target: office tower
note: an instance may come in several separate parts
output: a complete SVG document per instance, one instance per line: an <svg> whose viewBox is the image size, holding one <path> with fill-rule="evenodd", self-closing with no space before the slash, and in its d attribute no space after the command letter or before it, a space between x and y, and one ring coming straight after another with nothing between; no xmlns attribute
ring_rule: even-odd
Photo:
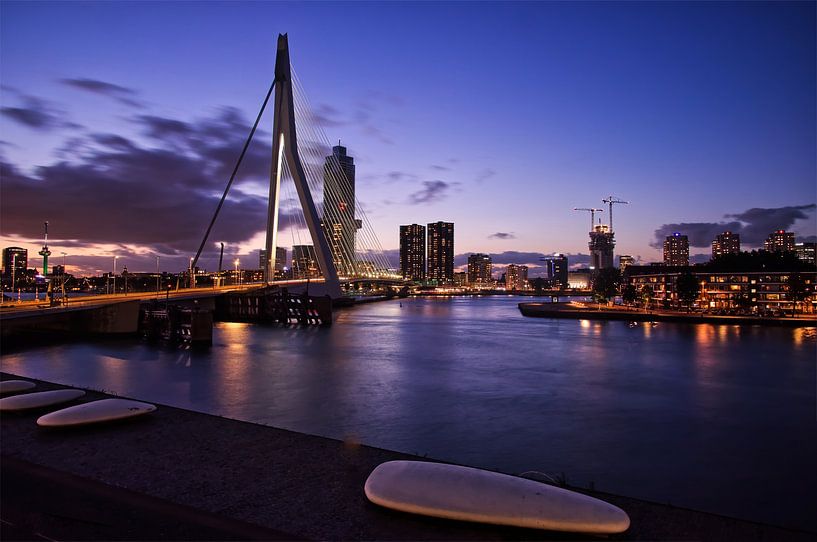
<svg viewBox="0 0 817 542"><path fill-rule="evenodd" d="M740 238L739 234L728 231L718 235L712 243L712 260L727 254L740 254Z"/></svg>
<svg viewBox="0 0 817 542"><path fill-rule="evenodd" d="M315 250L313 245L294 245L292 248L292 259L293 279L300 279L315 278L321 275L317 262Z"/></svg>
<svg viewBox="0 0 817 542"><path fill-rule="evenodd" d="M795 237L793 232L787 232L781 229L773 232L769 235L764 244L765 251L773 252L794 252L795 248Z"/></svg>
<svg viewBox="0 0 817 542"><path fill-rule="evenodd" d="M426 260L425 227L417 224L400 225L400 266L402 277L406 280L421 282L425 281L426 271Z"/></svg>
<svg viewBox="0 0 817 542"><path fill-rule="evenodd" d="M338 145L333 147L333 153L325 158L324 171L324 192L322 225L338 274L342 276L353 276L356 270L355 236L357 231L361 226L361 222L355 218L355 167L353 157L347 155L346 147Z"/></svg>
<svg viewBox="0 0 817 542"><path fill-rule="evenodd" d="M490 256L482 253L476 253L469 256L468 261L467 282L472 285L492 283L492 261Z"/></svg>
<svg viewBox="0 0 817 542"><path fill-rule="evenodd" d="M613 252L615 245L614 233L610 231L608 226L599 224L594 226L594 230L589 233L590 237L589 247L591 258L591 267L594 269L610 268L614 266L613 261L614 261Z"/></svg>
<svg viewBox="0 0 817 542"><path fill-rule="evenodd" d="M817 243L812 242L795 243L795 253L799 259L812 266L813 268L817 263Z"/></svg>
<svg viewBox="0 0 817 542"><path fill-rule="evenodd" d="M560 254L557 253L550 257L543 258L545 259L547 270L547 275L554 287L562 287L566 288L568 285L568 259L566 255Z"/></svg>
<svg viewBox="0 0 817 542"><path fill-rule="evenodd" d="M260 249L259 252L259 268L262 269L262 270L266 268L267 262L267 251L264 249Z"/></svg>
<svg viewBox="0 0 817 542"><path fill-rule="evenodd" d="M12 268L14 268L14 273L19 277L24 276L27 269L27 249L19 247L9 247L3 249L2 258L3 272L6 277L11 277L12 273Z"/></svg>
<svg viewBox="0 0 817 542"><path fill-rule="evenodd" d="M276 276L282 276L287 265L287 252L286 248L280 247L276 247L276 258L275 263L274 272Z"/></svg>
<svg viewBox="0 0 817 542"><path fill-rule="evenodd" d="M448 284L453 282L454 232L454 224L440 221L435 223L429 223L427 227L427 280L436 284Z"/></svg>
<svg viewBox="0 0 817 542"><path fill-rule="evenodd" d="M625 271L628 266L633 265L635 261L633 257L629 255L619 255L619 268L622 273Z"/></svg>
<svg viewBox="0 0 817 542"><path fill-rule="evenodd" d="M671 236L667 236L664 242L663 252L664 264L671 266L689 266L689 248L688 237L675 231Z"/></svg>
<svg viewBox="0 0 817 542"><path fill-rule="evenodd" d="M505 282L507 290L511 290L518 291L527 289L527 280L528 266L511 264L507 266L505 274Z"/></svg>

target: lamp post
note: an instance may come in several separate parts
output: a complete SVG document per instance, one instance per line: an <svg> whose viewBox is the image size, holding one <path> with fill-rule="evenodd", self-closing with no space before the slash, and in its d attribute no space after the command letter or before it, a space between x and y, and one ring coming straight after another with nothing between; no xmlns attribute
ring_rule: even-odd
<svg viewBox="0 0 817 542"><path fill-rule="evenodd" d="M12 269L11 290L13 296L16 284L16 253L12 253Z"/></svg>
<svg viewBox="0 0 817 542"><path fill-rule="evenodd" d="M65 304L66 302L65 290L66 278L66 270L65 266L66 260L65 260L67 252L61 252L63 259L62 273L61 296L62 303Z"/></svg>
<svg viewBox="0 0 817 542"><path fill-rule="evenodd" d="M157 275L156 280L157 298L160 294L160 277L159 264L160 258L157 254L156 259L156 271Z"/></svg>
<svg viewBox="0 0 817 542"><path fill-rule="evenodd" d="M238 268L240 261L237 257L234 262L235 268L236 280L236 284L240 285L240 277L239 273Z"/></svg>
<svg viewBox="0 0 817 542"><path fill-rule="evenodd" d="M189 282L189 286L191 289L195 287L195 277L193 273L193 257L190 257L189 264L189 275L190 279Z"/></svg>
<svg viewBox="0 0 817 542"><path fill-rule="evenodd" d="M116 276L116 261L118 258L118 256L113 256L113 264L112 283L113 285L112 290L112 294L114 294L115 296L116 290L115 282Z"/></svg>

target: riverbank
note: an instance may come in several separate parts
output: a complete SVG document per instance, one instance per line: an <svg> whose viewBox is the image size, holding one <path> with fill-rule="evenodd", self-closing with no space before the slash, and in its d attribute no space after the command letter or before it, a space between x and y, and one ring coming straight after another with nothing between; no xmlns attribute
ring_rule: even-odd
<svg viewBox="0 0 817 542"><path fill-rule="evenodd" d="M532 302L517 304L522 315L529 317L601 320L613 320L641 322L707 323L725 325L758 325L788 327L812 327L817 326L817 317L813 316L809 317L770 317L717 315L701 313L683 313L671 311L649 310L618 306L601 306L590 304L572 302L564 303L547 303Z"/></svg>
<svg viewBox="0 0 817 542"><path fill-rule="evenodd" d="M200 539L319 539L324 540L401 539L423 540L502 539L588 539L578 536L446 521L393 512L368 503L362 490L366 477L381 462L398 459L424 459L402 453L233 420L160 405L158 411L129 423L59 431L42 430L35 423L41 412L5 414L0 418L3 475L2 512L4 539L29 538L34 532L51 539ZM813 540L810 534L599 492L586 492L625 509L633 522L629 531L611 539L638 540L696 539L701 540ZM38 381L38 390L57 389L64 386ZM103 393L89 391L83 402L106 397ZM2 373L3 380L16 377ZM102 510L92 503L104 502Z"/></svg>

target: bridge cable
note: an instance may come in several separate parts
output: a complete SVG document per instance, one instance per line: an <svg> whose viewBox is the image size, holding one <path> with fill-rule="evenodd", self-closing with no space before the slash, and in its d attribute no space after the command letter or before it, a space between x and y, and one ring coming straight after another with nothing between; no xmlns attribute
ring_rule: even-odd
<svg viewBox="0 0 817 542"><path fill-rule="evenodd" d="M260 110L242 150L222 196L199 247L195 257L191 264L191 268L195 269L197 263L219 213L223 205L243 159L254 135L270 97L275 87L276 80L273 80L264 100Z"/></svg>

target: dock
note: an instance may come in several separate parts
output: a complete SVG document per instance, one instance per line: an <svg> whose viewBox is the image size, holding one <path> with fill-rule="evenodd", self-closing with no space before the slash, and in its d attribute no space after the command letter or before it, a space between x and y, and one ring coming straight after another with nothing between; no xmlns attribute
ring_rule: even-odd
<svg viewBox="0 0 817 542"><path fill-rule="evenodd" d="M391 511L368 502L363 491L364 480L379 463L396 459L429 460L403 453L300 433L159 405L157 411L128 423L93 426L71 430L45 430L34 423L41 412L5 414L0 418L2 483L0 515L4 538L110 540L125 539L388 540L589 540L593 537L441 520ZM632 522L629 530L608 540L813 541L816 535L632 498L593 491L579 490L617 505L628 513ZM90 389L81 403L108 396ZM57 389L63 386L37 380L37 390ZM2 373L1 379L20 378Z"/></svg>

